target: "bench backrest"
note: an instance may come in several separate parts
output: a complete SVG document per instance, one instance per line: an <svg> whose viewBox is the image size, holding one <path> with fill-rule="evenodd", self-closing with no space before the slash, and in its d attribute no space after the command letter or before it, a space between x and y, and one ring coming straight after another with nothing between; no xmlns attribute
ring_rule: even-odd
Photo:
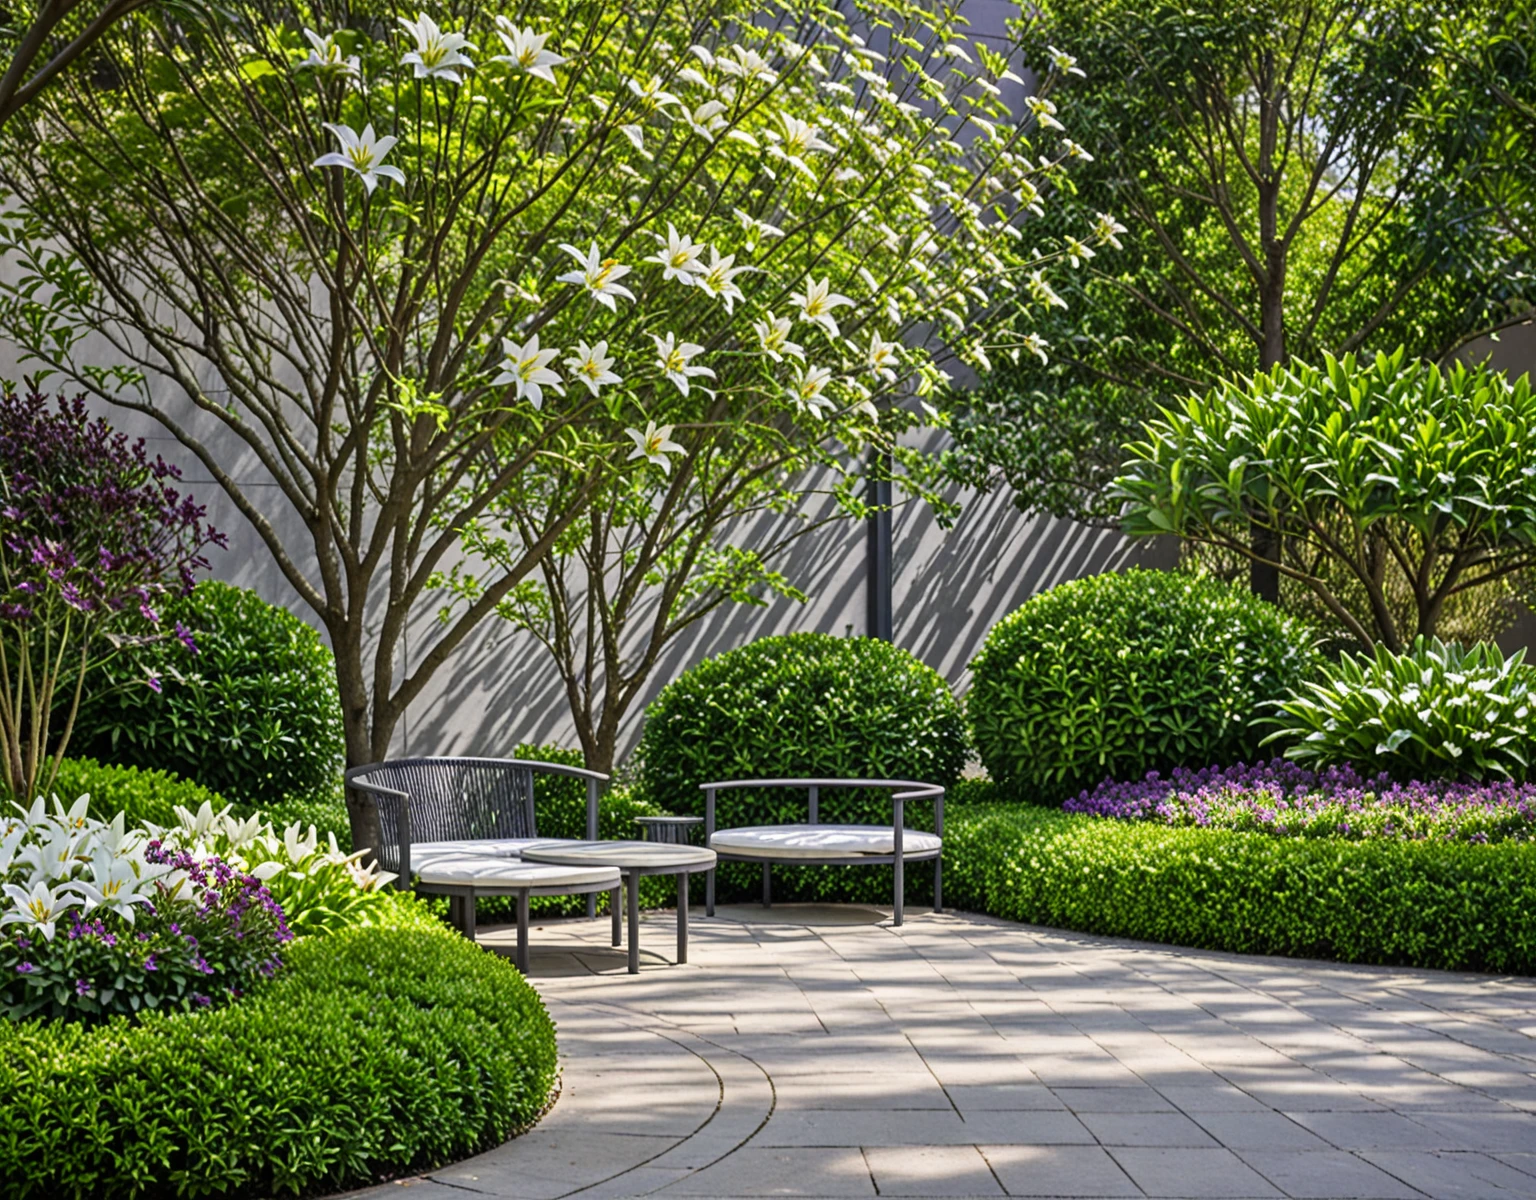
<svg viewBox="0 0 1536 1200"><path fill-rule="evenodd" d="M821 792L826 789L843 789L864 788L890 791L894 826L903 827L905 802L911 800L933 800L935 823L934 833L943 837L943 806L945 787L936 784L902 780L882 780L782 778L718 781L700 785L705 794L705 845L715 832L715 805L717 791L750 788L779 788L806 789L808 824L820 824L819 803Z"/></svg>

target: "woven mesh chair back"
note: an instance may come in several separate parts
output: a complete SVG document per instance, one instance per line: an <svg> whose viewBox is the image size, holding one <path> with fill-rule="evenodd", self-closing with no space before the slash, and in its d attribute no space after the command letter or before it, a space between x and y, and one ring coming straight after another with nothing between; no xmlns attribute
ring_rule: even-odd
<svg viewBox="0 0 1536 1200"><path fill-rule="evenodd" d="M410 843L461 839L537 837L534 808L533 770L525 766L502 761L446 758L400 760L384 764L366 775L368 781L409 794ZM378 804L386 858L397 858L401 840L400 815L397 805L385 801ZM384 862L386 869L398 869L398 863Z"/></svg>

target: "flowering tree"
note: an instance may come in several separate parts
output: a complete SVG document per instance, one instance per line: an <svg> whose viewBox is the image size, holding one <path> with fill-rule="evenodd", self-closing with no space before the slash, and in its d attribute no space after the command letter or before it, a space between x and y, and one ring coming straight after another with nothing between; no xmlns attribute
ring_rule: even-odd
<svg viewBox="0 0 1536 1200"><path fill-rule="evenodd" d="M203 550L225 539L204 523L204 509L179 490L179 471L98 420L91 421L82 399L62 400L53 411L44 396L0 397L0 657L0 790L22 799L50 786L69 742L86 668L136 640L158 635L157 599L173 589L190 590L194 572L207 566ZM50 738L51 716L63 712L64 726ZM191 636L177 624L176 633L191 649Z"/></svg>
<svg viewBox="0 0 1536 1200"><path fill-rule="evenodd" d="M647 493L664 507L643 538L652 554L695 495L695 481L741 473L769 483L829 445L887 444L905 421L885 398L931 389L943 376L933 352L901 337L919 322L942 323L948 350L982 361L1000 342L992 295L1022 279L1034 295L1051 291L1017 225L1038 207L1067 151L1031 143L997 98L1013 77L998 51L958 40L956 19L938 4L874 5L895 55L877 55L836 8L817 3L794 13L748 3L696 10L670 0L620 7L580 0L546 6L536 19L452 4L430 16L317 2L280 10L252 0L220 8L196 34L143 15L105 42L123 82L108 92L70 75L44 96L49 134L0 164L17 204L8 244L25 269L0 323L46 366L158 419L197 455L261 535L285 576L325 624L335 650L351 763L383 756L401 713L486 615L505 610L549 552L639 521ZM305 530L295 540L230 462L229 438L251 455ZM449 594L437 635L398 669L406 624L429 588ZM77 354L82 329L98 329L129 369L107 370ZM120 393L158 378L180 389L195 411L183 420L161 399ZM744 429L772 454L735 460L728 432ZM685 591L719 553L706 541L683 572ZM743 502L710 500L715 516Z"/></svg>

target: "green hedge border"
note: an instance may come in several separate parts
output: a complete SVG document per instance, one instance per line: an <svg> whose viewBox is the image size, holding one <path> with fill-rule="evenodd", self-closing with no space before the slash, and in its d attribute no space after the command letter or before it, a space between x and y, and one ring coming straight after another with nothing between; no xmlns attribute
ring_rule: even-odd
<svg viewBox="0 0 1536 1200"><path fill-rule="evenodd" d="M149 1016L136 1026L122 1019L97 1029L35 1022L0 1024L0 1175L8 1197L97 1198L183 1196L251 1197L335 1191L437 1166L492 1147L537 1120L552 1099L557 1067L553 1024L536 992L509 963L447 931L420 906L402 898L394 904L389 926L358 927L296 943L288 950L288 967L270 983L234 1005L208 1013Z"/></svg>
<svg viewBox="0 0 1536 1200"><path fill-rule="evenodd" d="M1119 821L1020 805L979 804L957 812L945 825L945 899L950 906L1032 924L1219 951L1528 975L1536 971L1536 844L1474 845L1442 842L1282 838L1264 834Z"/></svg>

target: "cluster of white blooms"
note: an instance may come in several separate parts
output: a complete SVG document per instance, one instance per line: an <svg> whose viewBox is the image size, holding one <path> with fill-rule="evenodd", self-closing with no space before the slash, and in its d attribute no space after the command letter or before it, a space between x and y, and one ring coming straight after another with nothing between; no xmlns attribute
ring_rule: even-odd
<svg viewBox="0 0 1536 1200"><path fill-rule="evenodd" d="M215 812L206 802L197 814L176 807L177 826L129 828L121 811L108 823L89 816L89 796L82 796L66 809L56 797L51 808L41 799L0 821L0 926L23 925L48 941L56 935L58 922L73 909L83 914L114 914L132 926L138 907L190 898L189 872L176 864L175 850L187 850L196 860L212 856L265 882L286 871L308 876L343 865L361 890L377 890L395 877L361 864L361 855L342 854L331 837L329 847L321 846L312 826L306 834L295 824L279 835L260 819L236 820L228 808Z"/></svg>
<svg viewBox="0 0 1536 1200"><path fill-rule="evenodd" d="M638 413L640 422L625 429L637 458L670 474L670 456L690 452L671 434L707 425L717 396L777 406L812 437L860 438L882 419L878 398L931 392L949 381L942 360L957 355L985 368L990 348L1047 356L1043 339L1000 328L995 315L1007 305L1046 308L1064 303L1047 278L1047 259L1082 266L1124 229L1109 216L1044 254L1024 248L1021 225L1041 212L1056 173L1092 155L1065 135L1049 97L1032 94L1014 115L1001 102L1003 83L1023 84L1002 55L959 36L958 21L937 6L921 28L931 50L889 59L830 16L801 25L798 40L743 20L679 49L660 39L584 38L486 17L486 28L444 29L426 13L401 21L393 44L304 30L311 51L294 65L332 86L396 96L388 111L437 112L439 108L398 103L406 88L455 89L515 124L529 95L529 122L554 109L559 122L517 142L530 178L571 181L548 187L572 234L555 256L534 245L506 283L507 309L483 379L510 403L543 412L551 394L597 411ZM407 186L406 173L385 161L399 143L438 144L402 122L385 135L335 122L325 124L340 148L313 161L357 175L367 198L385 181ZM1083 74L1069 54L1051 47L1047 70L1060 79ZM476 61L492 35L507 52Z"/></svg>

